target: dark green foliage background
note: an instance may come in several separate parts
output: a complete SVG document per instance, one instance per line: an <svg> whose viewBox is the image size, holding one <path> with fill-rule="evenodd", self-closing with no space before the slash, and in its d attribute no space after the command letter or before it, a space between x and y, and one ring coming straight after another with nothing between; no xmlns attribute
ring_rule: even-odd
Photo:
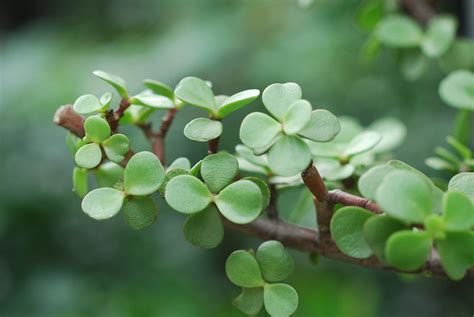
<svg viewBox="0 0 474 317"><path fill-rule="evenodd" d="M181 77L192 75L211 80L216 93L232 93L250 88L262 88L273 82L295 81L301 85L306 99L339 115L355 115L366 125L379 116L391 115L401 118L408 126L408 141L398 152L400 158L425 171L423 161L450 131L454 110L442 104L436 88L443 75L435 66L417 82L408 82L401 77L393 52L386 51L373 63L363 63L357 58L365 35L356 29L353 17L358 1L317 1L308 9L298 8L295 1L172 1L112 1L48 2L52 10L43 17L21 24L7 33L0 54L1 103L0 152L0 314L7 316L241 316L230 302L240 291L226 279L224 268L226 256L235 249L258 246L257 241L227 231L224 246L214 251L199 250L185 241L181 229L184 217L170 211L161 201L157 224L141 233L127 228L122 215L106 222L95 222L80 211L80 201L71 191L70 177L73 163L64 144L65 132L50 122L57 105L73 102L80 94L105 92L108 87L91 75L93 69L102 69L121 75L137 92L142 79L149 77L175 85ZM305 254L293 252L297 259L297 271L288 279L301 296L297 316L471 316L474 311L474 287L468 282L408 277L356 267L322 259L319 267L312 267ZM185 123L202 112L188 107L179 114L169 136L168 159L186 155L194 162L207 153L204 145L187 140L181 133ZM223 148L230 151L238 141L238 128L245 111L224 120ZM128 129L134 148L146 149L146 142L138 131ZM292 197L296 191L290 189L283 197Z"/></svg>

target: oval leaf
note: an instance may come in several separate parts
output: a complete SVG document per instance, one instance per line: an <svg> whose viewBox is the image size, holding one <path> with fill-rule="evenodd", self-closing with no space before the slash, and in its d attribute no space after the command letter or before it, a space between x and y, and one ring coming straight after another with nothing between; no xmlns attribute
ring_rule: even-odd
<svg viewBox="0 0 474 317"><path fill-rule="evenodd" d="M103 106L97 97L93 95L89 94L81 96L74 102L73 107L74 111L80 114L89 114L98 111L100 111Z"/></svg>
<svg viewBox="0 0 474 317"><path fill-rule="evenodd" d="M88 193L84 198L81 205L83 211L92 218L99 220L107 219L112 217L117 214L120 210L122 206L125 195L124 193L118 190L111 188L98 188Z"/></svg>
<svg viewBox="0 0 474 317"><path fill-rule="evenodd" d="M310 120L311 116L312 108L311 104L305 100L298 100L291 104L291 105L284 117L283 122L283 129L285 133L290 135L295 134L301 131Z"/></svg>
<svg viewBox="0 0 474 317"><path fill-rule="evenodd" d="M344 156L349 157L371 150L373 148L381 141L382 137L378 132L372 131L365 131L355 136L351 141L347 146L347 147L343 153Z"/></svg>
<svg viewBox="0 0 474 317"><path fill-rule="evenodd" d="M297 174L304 170L311 163L311 152L307 144L298 136L289 136L283 135L271 148L268 155L268 162L271 169L274 173L283 176L292 176Z"/></svg>
<svg viewBox="0 0 474 317"><path fill-rule="evenodd" d="M143 151L135 154L128 162L124 172L124 188L126 193L130 195L146 196L151 194L158 190L163 182L165 177L164 169L156 155L150 152Z"/></svg>
<svg viewBox="0 0 474 317"><path fill-rule="evenodd" d="M267 110L274 116L281 121L288 110L292 103L302 98L302 92L301 88L298 84L289 82L291 83L280 84L282 83L275 83L269 86L263 91L262 96L262 100Z"/></svg>
<svg viewBox="0 0 474 317"><path fill-rule="evenodd" d="M123 181L124 168L118 164L113 162L105 162L93 171L94 172L97 182L100 187L113 187L119 182Z"/></svg>
<svg viewBox="0 0 474 317"><path fill-rule="evenodd" d="M215 205L211 204L203 211L189 216L185 222L183 229L186 240L192 244L203 248L210 249L217 247L222 242L224 235L224 228L217 209Z"/></svg>
<svg viewBox="0 0 474 317"><path fill-rule="evenodd" d="M261 211L262 194L259 187L254 183L248 180L240 180L231 184L221 191L215 198L215 202L222 215L232 222L239 224L243 224L251 222L257 218Z"/></svg>
<svg viewBox="0 0 474 317"><path fill-rule="evenodd" d="M396 148L402 144L405 139L406 135L406 127L399 119L387 117L374 121L369 127L370 130L377 132L381 135L382 139L380 141L372 150L378 153L384 153L392 150Z"/></svg>
<svg viewBox="0 0 474 317"><path fill-rule="evenodd" d="M310 120L305 126L299 133L302 136L311 140L318 142L327 142L333 140L338 134L341 130L341 126L339 120L330 112L323 109L319 109L312 111Z"/></svg>
<svg viewBox="0 0 474 317"><path fill-rule="evenodd" d="M189 139L195 141L202 142L206 142L210 140L218 138L222 134L223 128L221 121L212 120L207 118L196 118L187 124L184 129L184 135Z"/></svg>
<svg viewBox="0 0 474 317"><path fill-rule="evenodd" d="M375 34L379 41L388 46L405 48L417 46L420 44L422 37L422 31L419 25L411 19L405 16L399 15L392 15L381 20L377 25L375 30Z"/></svg>
<svg viewBox="0 0 474 317"><path fill-rule="evenodd" d="M474 233L466 231L464 232L447 232L445 239L440 239L435 241L436 248L440 256L443 267L450 278L455 280L459 280L463 278L467 269L474 265Z"/></svg>
<svg viewBox="0 0 474 317"><path fill-rule="evenodd" d="M175 106L172 100L166 97L149 93L143 93L145 94L140 94L130 98L131 103L135 105L139 105L149 107L155 109L161 109L161 110L174 108Z"/></svg>
<svg viewBox="0 0 474 317"><path fill-rule="evenodd" d="M256 258L260 266L264 279L269 282L277 282L282 280L289 276L293 271L295 266L293 258L290 255L285 249L282 243L278 241L270 240L272 241L267 241L261 244L257 250L256 254Z"/></svg>
<svg viewBox="0 0 474 317"><path fill-rule="evenodd" d="M144 85L155 93L159 95L164 96L172 100L174 99L174 94L173 89L169 86L161 82L149 79L145 79L147 80L144 80Z"/></svg>
<svg viewBox="0 0 474 317"><path fill-rule="evenodd" d="M463 193L469 197L474 204L474 172L465 172L455 175L449 182L449 191L458 191Z"/></svg>
<svg viewBox="0 0 474 317"><path fill-rule="evenodd" d="M376 200L376 194L377 190L380 186L387 175L395 170L394 168L388 165L380 165L371 168L360 177L358 183L358 188L361 194L365 197L372 200Z"/></svg>
<svg viewBox="0 0 474 317"><path fill-rule="evenodd" d="M152 198L148 196L142 196L144 197L137 196L139 197L132 197L124 203L124 214L126 222L134 229L141 230L152 225L156 220L158 211L156 206Z"/></svg>
<svg viewBox="0 0 474 317"><path fill-rule="evenodd" d="M263 286L265 282L262 278L260 268L254 256L250 253L246 251L242 250L238 250L233 252L228 258L225 265L226 273L230 281L235 285L248 288L259 287Z"/></svg>
<svg viewBox="0 0 474 317"><path fill-rule="evenodd" d="M455 192L449 192L444 195L443 204L444 216L443 214L445 229L451 231L467 231L473 227L474 227L474 205L472 201L463 193L453 191Z"/></svg>
<svg viewBox="0 0 474 317"><path fill-rule="evenodd" d="M101 162L102 158L102 153L99 145L94 143L90 143L83 146L76 152L75 157L75 161L77 165L84 168L91 169L97 166Z"/></svg>
<svg viewBox="0 0 474 317"><path fill-rule="evenodd" d="M264 305L266 310L270 316L289 316L293 314L296 310L298 305L298 295L296 291L290 286L286 284L280 283L275 284L265 284L264 289Z"/></svg>
<svg viewBox="0 0 474 317"><path fill-rule="evenodd" d="M248 180L253 182L254 183L258 186L260 190L262 195L261 206L262 211L263 211L269 206L271 193L270 192L269 188L266 182L261 179L257 177L245 177L244 180Z"/></svg>
<svg viewBox="0 0 474 317"><path fill-rule="evenodd" d="M129 139L125 135L121 134L114 134L103 142L102 144L105 153L110 160L118 163L122 161L129 150Z"/></svg>
<svg viewBox="0 0 474 317"><path fill-rule="evenodd" d="M466 70L460 70L452 73L443 79L439 87L439 93L444 102L453 107L457 108L470 110L474 110L474 73Z"/></svg>
<svg viewBox="0 0 474 317"><path fill-rule="evenodd" d="M91 116L86 119L84 123L84 128L87 139L91 141L96 143L100 143L107 139L110 136L111 132L110 126L106 120L99 116Z"/></svg>
<svg viewBox="0 0 474 317"><path fill-rule="evenodd" d="M431 240L429 236L426 232L406 230L393 233L387 241L385 249L385 255L388 263L401 270L412 271L417 269L424 265L429 255L431 248Z"/></svg>
<svg viewBox="0 0 474 317"><path fill-rule="evenodd" d="M212 200L212 195L209 190L200 180L193 176L189 175L180 175L172 178L168 183L166 187L165 198L166 202L175 210L182 213L189 214L195 213L201 211L207 207Z"/></svg>
<svg viewBox="0 0 474 317"><path fill-rule="evenodd" d="M272 143L272 142L282 130L282 125L269 116L263 113L258 112L254 112L246 116L242 122L240 129L239 135L242 142L249 147L254 149L259 148L265 147Z"/></svg>
<svg viewBox="0 0 474 317"><path fill-rule="evenodd" d="M407 226L402 222L394 218L385 215L375 216L367 220L364 226L364 237L370 247L375 255L381 260L386 261L385 256L385 249L386 243L389 237L395 232L407 229Z"/></svg>
<svg viewBox="0 0 474 317"><path fill-rule="evenodd" d="M263 307L263 288L259 287L257 288L243 288L241 293L238 297L233 300L233 305L245 314L252 316L257 315Z"/></svg>
<svg viewBox="0 0 474 317"><path fill-rule="evenodd" d="M119 94L122 98L126 99L128 98L128 94L125 81L121 78L115 75L104 72L104 71L97 70L92 73L96 76L110 84L113 88L114 87Z"/></svg>
<svg viewBox="0 0 474 317"><path fill-rule="evenodd" d="M238 172L238 163L234 156L225 152L221 152L216 154L212 154L208 156L202 161L201 170L200 170L202 178L208 187L213 193L217 193L230 183L234 179Z"/></svg>
<svg viewBox="0 0 474 317"><path fill-rule="evenodd" d="M256 99L260 95L260 91L257 89L249 89L251 90L246 90L235 94L228 98L220 105L217 113L218 117L223 118L229 114L247 105Z"/></svg>
<svg viewBox="0 0 474 317"><path fill-rule="evenodd" d="M187 104L201 108L207 111L212 114L216 114L216 106L215 102L214 95L210 87L202 80L198 78L194 77L186 77L180 81L175 90L174 94L178 98Z"/></svg>
<svg viewBox="0 0 474 317"><path fill-rule="evenodd" d="M191 165L190 160L184 157L179 157L173 161L167 169L167 171L169 171L173 169L178 169L176 168L182 169L186 171L188 171L191 169Z"/></svg>

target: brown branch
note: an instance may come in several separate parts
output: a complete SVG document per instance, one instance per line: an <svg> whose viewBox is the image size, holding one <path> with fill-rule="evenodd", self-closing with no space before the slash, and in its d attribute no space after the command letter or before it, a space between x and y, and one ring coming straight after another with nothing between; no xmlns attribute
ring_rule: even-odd
<svg viewBox="0 0 474 317"><path fill-rule="evenodd" d="M433 5L434 1L416 0L399 0L400 5L405 12L416 20L421 24L425 24L432 18L436 15L436 12ZM432 2L430 3L427 2Z"/></svg>
<svg viewBox="0 0 474 317"><path fill-rule="evenodd" d="M84 118L73 110L73 106L69 104L70 105L66 105L60 106L57 110L54 115L53 122L58 125L64 128L77 136L81 138L85 136L84 125Z"/></svg>
<svg viewBox="0 0 474 317"><path fill-rule="evenodd" d="M219 142L220 137L217 137L217 138L209 140L208 143L208 154L213 154L218 152Z"/></svg>
<svg viewBox="0 0 474 317"><path fill-rule="evenodd" d="M119 106L115 112L112 109L107 112L105 117L109 124L113 132L116 132L118 128L119 120L121 119L125 112L131 104L130 103L127 99L122 98L120 102Z"/></svg>
<svg viewBox="0 0 474 317"><path fill-rule="evenodd" d="M340 190L333 190L328 192L327 199L328 203L332 205L338 203L347 206L356 206L364 208L377 214L383 213L382 212L379 206L370 200L357 196L344 192Z"/></svg>

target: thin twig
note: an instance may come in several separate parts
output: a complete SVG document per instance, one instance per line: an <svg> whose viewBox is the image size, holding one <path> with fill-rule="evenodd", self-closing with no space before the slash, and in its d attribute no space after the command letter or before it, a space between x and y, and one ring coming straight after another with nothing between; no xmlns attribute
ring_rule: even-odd
<svg viewBox="0 0 474 317"><path fill-rule="evenodd" d="M217 138L209 140L208 143L208 154L213 154L218 152L219 142L220 137L217 137Z"/></svg>
<svg viewBox="0 0 474 317"><path fill-rule="evenodd" d="M269 205L267 211L268 217L271 219L278 219L277 201L278 197L278 192L276 187L275 184L271 183L269 184L270 196L270 200Z"/></svg>

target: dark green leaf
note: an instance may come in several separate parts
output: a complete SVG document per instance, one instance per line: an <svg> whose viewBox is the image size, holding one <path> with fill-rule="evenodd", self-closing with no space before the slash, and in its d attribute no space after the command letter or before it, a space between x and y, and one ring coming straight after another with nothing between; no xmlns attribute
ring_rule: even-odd
<svg viewBox="0 0 474 317"><path fill-rule="evenodd" d="M452 191L445 194L443 201L443 205L444 215L443 214L445 228L446 230L455 231L466 231L474 227L474 203L470 199L470 198L461 192Z"/></svg>
<svg viewBox="0 0 474 317"><path fill-rule="evenodd" d="M293 258L290 255L285 249L282 243L274 240L270 240L265 242L261 244L257 250L256 254L256 258L260 266L264 279L268 282L278 282L285 279L287 277L293 272L295 266Z"/></svg>
<svg viewBox="0 0 474 317"><path fill-rule="evenodd" d="M134 229L141 230L152 225L156 220L158 211L156 206L152 198L148 196L140 196L136 197L132 197L127 200L124 205L124 214L126 222Z"/></svg>
<svg viewBox="0 0 474 317"><path fill-rule="evenodd" d="M211 204L204 210L198 213L188 216L183 228L185 238L192 244L203 248L210 249L217 247L222 242L224 235L224 228L218 211L215 205Z"/></svg>
<svg viewBox="0 0 474 317"><path fill-rule="evenodd" d="M402 222L394 218L392 218L386 215L372 217L367 220L364 226L364 235L365 239L375 255L382 260L386 261L384 252L387 240L393 233L402 230L407 229L407 226Z"/></svg>
<svg viewBox="0 0 474 317"><path fill-rule="evenodd" d="M442 264L448 276L454 280L459 280L464 277L466 270L474 265L474 233L466 231L464 232L447 232L445 239L437 239L435 242L436 248L440 256Z"/></svg>
<svg viewBox="0 0 474 317"><path fill-rule="evenodd" d="M263 286L265 282L262 277L259 265L257 261L253 255L249 252L243 250L239 250L233 252L228 258L225 265L227 275L230 281L236 285L239 286L248 288L259 287Z"/></svg>
<svg viewBox="0 0 474 317"><path fill-rule="evenodd" d="M208 187L213 193L217 193L230 183L234 179L238 172L238 163L234 156L226 152L221 152L216 154L212 154L208 156L202 161L201 170L200 170L202 178Z"/></svg>
<svg viewBox="0 0 474 317"><path fill-rule="evenodd" d="M385 253L387 261L396 268L407 271L412 271L418 269L424 264L428 257L432 244L430 237L426 232L418 231L405 230L403 231L399 231L391 235L386 244Z"/></svg>
<svg viewBox="0 0 474 317"><path fill-rule="evenodd" d="M256 288L243 288L241 293L238 297L234 299L233 304L236 307L245 314L250 316L256 315L260 311L263 306L263 288L258 287Z"/></svg>

